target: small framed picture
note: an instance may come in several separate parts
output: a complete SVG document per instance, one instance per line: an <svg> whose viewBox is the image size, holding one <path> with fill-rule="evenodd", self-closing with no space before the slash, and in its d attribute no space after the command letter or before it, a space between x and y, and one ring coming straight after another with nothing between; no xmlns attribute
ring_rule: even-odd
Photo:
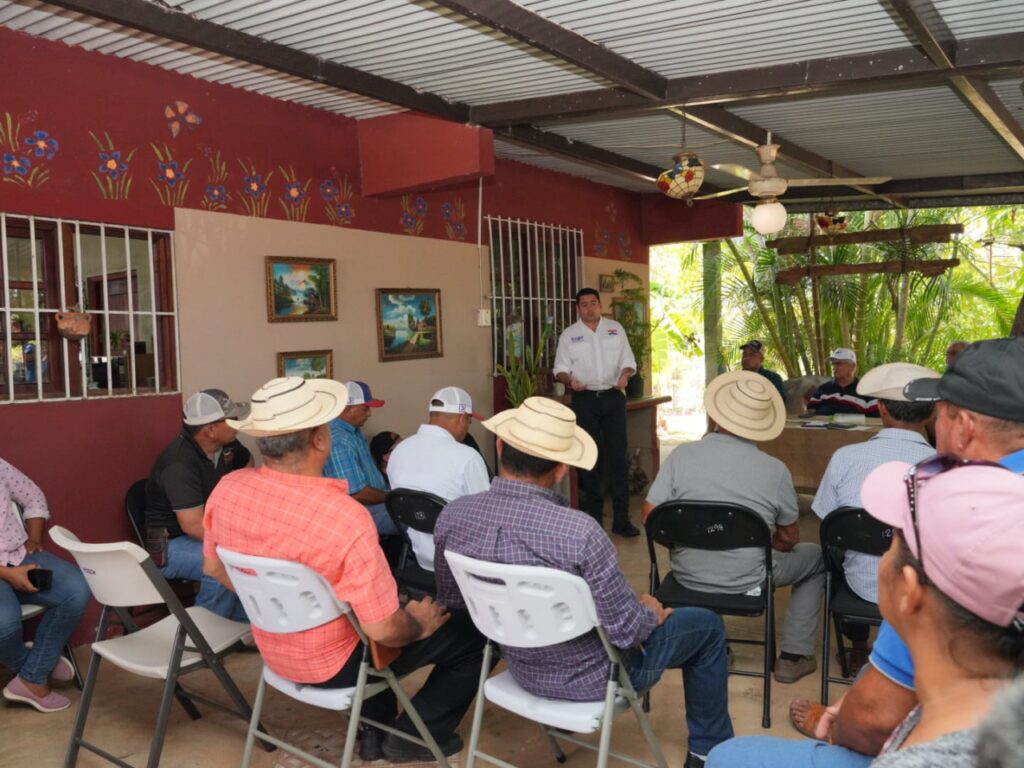
<svg viewBox="0 0 1024 768"><path fill-rule="evenodd" d="M400 289L382 288L376 290L376 316L379 358L382 362L443 356L443 348L440 289Z"/></svg>
<svg viewBox="0 0 1024 768"><path fill-rule="evenodd" d="M332 350L312 350L308 351L277 352L277 372L279 377L296 376L306 379L333 379L333 355Z"/></svg>
<svg viewBox="0 0 1024 768"><path fill-rule="evenodd" d="M336 286L336 263L334 259L308 259L296 257L266 256L267 313L269 322L298 322L337 319Z"/></svg>
<svg viewBox="0 0 1024 768"><path fill-rule="evenodd" d="M641 300L632 300L619 297L612 300L612 313L615 320L625 325L633 323L643 323L645 320L646 309L645 302Z"/></svg>
<svg viewBox="0 0 1024 768"><path fill-rule="evenodd" d="M599 274L599 292L604 293L612 293L615 289L615 280L613 275L605 274Z"/></svg>

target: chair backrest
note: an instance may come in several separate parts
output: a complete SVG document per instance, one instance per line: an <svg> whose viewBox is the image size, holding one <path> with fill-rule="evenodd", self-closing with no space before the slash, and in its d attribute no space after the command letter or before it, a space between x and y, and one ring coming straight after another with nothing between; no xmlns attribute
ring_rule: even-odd
<svg viewBox="0 0 1024 768"><path fill-rule="evenodd" d="M842 564L842 555L846 550L872 555L880 556L888 550L892 540L893 528L870 516L864 509L855 507L840 507L828 514L822 522L820 530L820 541L826 565L830 570L838 570Z"/></svg>
<svg viewBox="0 0 1024 768"><path fill-rule="evenodd" d="M127 607L168 602L167 596L158 589L153 577L163 580L144 548L130 542L119 542L96 544L81 542L77 536L61 526L52 526L49 532L53 541L72 555L78 565L96 600L102 604L113 607Z"/></svg>
<svg viewBox="0 0 1024 768"><path fill-rule="evenodd" d="M338 599L332 587L322 575L306 565L291 561L243 554L218 546L218 556L227 569L228 575L252 624L263 631L280 634L300 632L325 624L349 613L349 606Z"/></svg>
<svg viewBox="0 0 1024 768"><path fill-rule="evenodd" d="M645 523L650 550L653 556L653 541L671 549L682 547L718 551L750 547L771 548L772 532L767 523L756 513L744 507L727 503L700 501L691 502L671 501L660 504L652 510Z"/></svg>
<svg viewBox="0 0 1024 768"><path fill-rule="evenodd" d="M391 516L395 521L415 530L428 534L433 534L438 517L447 502L436 495L425 492L406 489L395 489L387 493L385 500L386 507Z"/></svg>
<svg viewBox="0 0 1024 768"><path fill-rule="evenodd" d="M144 546L145 538L146 496L146 487L148 480L142 479L132 484L125 496L125 508L134 533L139 544Z"/></svg>
<svg viewBox="0 0 1024 768"><path fill-rule="evenodd" d="M589 632L600 624L590 588L583 578L561 570L545 567L501 564L478 560L448 550L445 556L475 625L490 640L505 646L524 648L537 648L564 642Z"/></svg>

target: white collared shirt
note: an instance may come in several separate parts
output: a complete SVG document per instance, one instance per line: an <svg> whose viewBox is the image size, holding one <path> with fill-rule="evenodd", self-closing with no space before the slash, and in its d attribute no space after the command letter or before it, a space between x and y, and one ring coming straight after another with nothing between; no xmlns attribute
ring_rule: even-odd
<svg viewBox="0 0 1024 768"><path fill-rule="evenodd" d="M636 369L636 361L622 325L616 321L601 317L596 330L592 330L583 322L579 320L564 330L559 338L553 371L555 377L561 373L569 373L590 390L606 390L616 385L623 369Z"/></svg>
<svg viewBox="0 0 1024 768"><path fill-rule="evenodd" d="M467 495L479 493L490 489L490 480L486 466L480 454L471 447L458 443L447 429L431 424L420 425L416 434L400 442L394 449L388 461L387 473L392 489L403 488L431 493L448 501ZM434 548L433 536L409 528L408 533L418 564L426 570L433 570Z"/></svg>

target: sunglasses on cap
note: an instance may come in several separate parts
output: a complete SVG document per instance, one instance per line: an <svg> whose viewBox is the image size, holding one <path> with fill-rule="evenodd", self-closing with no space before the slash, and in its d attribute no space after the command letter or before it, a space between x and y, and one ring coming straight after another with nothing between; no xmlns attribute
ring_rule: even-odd
<svg viewBox="0 0 1024 768"><path fill-rule="evenodd" d="M920 486L925 482L953 469L968 466L988 466L1009 470L1000 463L983 460L971 460L963 459L954 454L945 453L935 455L912 466L907 472L904 478L907 489L910 513L912 522L917 558L920 568L922 584L928 584L924 563L919 526L917 506L917 497Z"/></svg>

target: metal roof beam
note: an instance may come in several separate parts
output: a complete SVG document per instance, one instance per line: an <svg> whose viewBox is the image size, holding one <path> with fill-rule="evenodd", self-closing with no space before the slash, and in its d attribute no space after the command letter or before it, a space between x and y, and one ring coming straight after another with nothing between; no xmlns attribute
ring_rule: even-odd
<svg viewBox="0 0 1024 768"><path fill-rule="evenodd" d="M471 20L525 43L531 47L551 54L586 71L599 76L643 97L662 98L666 95L667 79L591 40L535 13L510 0L433 0L433 4L449 9Z"/></svg>
<svg viewBox="0 0 1024 768"><path fill-rule="evenodd" d="M1024 194L1024 172L1011 172L1007 173L968 175L894 180L873 188L876 194L897 198L912 208L916 197L929 198L946 197L964 197L968 195L987 195ZM791 203L798 204L835 198L846 208L846 201L841 198L852 196L849 188L842 186L822 187L790 188L782 201L788 209ZM758 199L745 195L736 195L735 202L756 203Z"/></svg>

